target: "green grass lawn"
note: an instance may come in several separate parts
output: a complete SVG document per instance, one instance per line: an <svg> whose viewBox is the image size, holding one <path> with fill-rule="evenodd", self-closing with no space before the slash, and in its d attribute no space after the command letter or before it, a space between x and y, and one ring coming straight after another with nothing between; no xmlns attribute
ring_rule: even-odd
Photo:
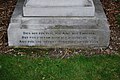
<svg viewBox="0 0 120 80"><path fill-rule="evenodd" d="M51 58L47 57L35 58L28 56L19 56L5 55L1 54L0 57L0 80L120 80L120 56L118 55L96 55L91 57L87 57L79 55L77 55L68 59L59 59Z"/></svg>

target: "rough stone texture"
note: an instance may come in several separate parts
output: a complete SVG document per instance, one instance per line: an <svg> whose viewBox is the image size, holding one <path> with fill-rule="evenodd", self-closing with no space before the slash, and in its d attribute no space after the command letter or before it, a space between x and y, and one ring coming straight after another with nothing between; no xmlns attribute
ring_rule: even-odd
<svg viewBox="0 0 120 80"><path fill-rule="evenodd" d="M40 0L32 1L34 0L29 0L27 3L27 0L24 4L23 9L23 15L26 16L94 16L95 10L95 8L92 0Z"/></svg>
<svg viewBox="0 0 120 80"><path fill-rule="evenodd" d="M20 0L18 3L14 12L11 19L11 22L8 29L8 40L9 46L32 46L51 47L79 47L86 48L90 47L95 48L104 48L108 46L109 44L110 32L109 28L109 24L107 23L107 19L102 8L101 4L99 0L94 0L95 7L96 9L95 16L93 17L23 17L22 14L22 8L24 1L25 0Z"/></svg>

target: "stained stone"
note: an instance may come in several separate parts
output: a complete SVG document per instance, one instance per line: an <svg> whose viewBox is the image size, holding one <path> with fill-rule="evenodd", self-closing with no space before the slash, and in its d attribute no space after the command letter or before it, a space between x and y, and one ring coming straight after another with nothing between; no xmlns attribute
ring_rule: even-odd
<svg viewBox="0 0 120 80"><path fill-rule="evenodd" d="M11 21L9 25L8 32L8 40L9 46L30 46L49 47L57 47L62 48L66 47L75 48L79 47L82 48L105 48L109 45L110 35L110 31L106 16L105 17L104 11L99 0L93 0L95 5L95 15L91 17L89 16L84 16L82 17L78 16L60 17L36 17L30 16L30 17L21 15L23 14L22 7L23 9L23 6L24 0L19 0L17 4L16 8L12 16Z"/></svg>

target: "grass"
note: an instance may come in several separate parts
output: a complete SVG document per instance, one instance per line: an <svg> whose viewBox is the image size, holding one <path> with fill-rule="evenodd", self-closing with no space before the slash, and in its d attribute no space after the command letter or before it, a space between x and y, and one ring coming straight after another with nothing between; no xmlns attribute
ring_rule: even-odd
<svg viewBox="0 0 120 80"><path fill-rule="evenodd" d="M5 55L1 54L0 57L0 80L120 80L120 56L116 55L98 55L90 57L87 57L79 55L72 57L68 59L56 59L50 58L46 56L46 57L37 58L33 58L29 56L19 56Z"/></svg>

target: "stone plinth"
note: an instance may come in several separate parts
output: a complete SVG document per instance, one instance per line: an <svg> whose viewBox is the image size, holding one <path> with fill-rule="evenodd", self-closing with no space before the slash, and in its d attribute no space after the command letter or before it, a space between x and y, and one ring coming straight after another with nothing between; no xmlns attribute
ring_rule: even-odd
<svg viewBox="0 0 120 80"><path fill-rule="evenodd" d="M90 5L90 3L91 5L90 0L28 0L25 2L25 6L28 7L28 6L31 7L41 7L50 6L48 7L53 6L81 6Z"/></svg>
<svg viewBox="0 0 120 80"><path fill-rule="evenodd" d="M35 0L28 0L30 1L26 1L24 4L23 11L23 15L26 16L94 16L95 10L95 8L92 0L39 0L33 1Z"/></svg>
<svg viewBox="0 0 120 80"><path fill-rule="evenodd" d="M102 8L101 4L99 0L93 0L95 5L95 16L89 16L82 17L78 16L60 17L36 17L30 16L32 17L24 16L22 15L23 11L22 11L24 0L19 0L17 4L16 8L12 16L10 24L8 30L8 40L9 46L30 46L49 47L59 47L61 48L66 47L77 48L75 47L86 48L104 48L108 46L109 45L110 35L109 25L107 21L107 19Z"/></svg>

